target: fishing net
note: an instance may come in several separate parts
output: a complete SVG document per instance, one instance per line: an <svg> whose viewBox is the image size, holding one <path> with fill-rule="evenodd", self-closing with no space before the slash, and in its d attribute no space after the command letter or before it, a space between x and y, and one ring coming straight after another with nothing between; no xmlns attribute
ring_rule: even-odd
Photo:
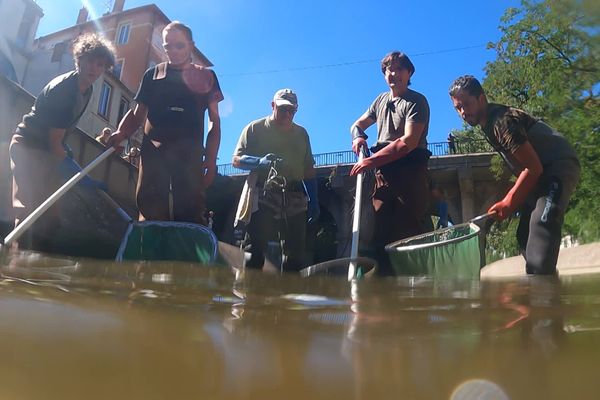
<svg viewBox="0 0 600 400"><path fill-rule="evenodd" d="M196 262L206 264L212 263L216 260L218 249L218 242L212 230L204 226L192 223L164 221L146 221L131 223L122 241L116 257L116 261L131 260L170 260Z"/></svg>
<svg viewBox="0 0 600 400"><path fill-rule="evenodd" d="M443 279L464 278L478 278L481 265L481 261L479 241L479 227L472 223L464 223L447 228L408 238L390 244L385 247L396 275L425 275Z"/></svg>

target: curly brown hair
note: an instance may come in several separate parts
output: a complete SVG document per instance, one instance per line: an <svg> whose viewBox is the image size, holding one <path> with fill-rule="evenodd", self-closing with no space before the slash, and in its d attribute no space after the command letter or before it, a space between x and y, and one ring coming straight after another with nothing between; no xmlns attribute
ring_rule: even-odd
<svg viewBox="0 0 600 400"><path fill-rule="evenodd" d="M100 58L105 59L107 68L113 67L115 63L115 50L111 42L102 36L94 33L86 33L79 36L74 40L72 52L73 54L75 64L78 68L80 60L85 57Z"/></svg>

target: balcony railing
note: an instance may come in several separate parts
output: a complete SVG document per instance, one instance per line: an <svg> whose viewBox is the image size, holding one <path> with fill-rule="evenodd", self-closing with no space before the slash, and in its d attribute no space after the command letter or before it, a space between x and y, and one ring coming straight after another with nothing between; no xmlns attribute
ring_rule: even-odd
<svg viewBox="0 0 600 400"><path fill-rule="evenodd" d="M455 141L452 147L449 142L442 142L428 143L428 148L434 157L443 156L448 156L458 154L469 154L487 152L492 150L485 140L471 140L468 142ZM335 165L354 164L357 160L356 155L350 150L333 152L326 153L314 154L315 167L321 167ZM247 171L234 167L232 163L218 165L218 173L222 175L243 175L248 173Z"/></svg>

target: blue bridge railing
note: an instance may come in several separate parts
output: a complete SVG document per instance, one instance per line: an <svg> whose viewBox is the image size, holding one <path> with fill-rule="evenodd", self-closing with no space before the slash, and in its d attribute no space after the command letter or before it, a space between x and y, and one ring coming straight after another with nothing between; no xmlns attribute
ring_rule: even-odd
<svg viewBox="0 0 600 400"><path fill-rule="evenodd" d="M458 154L463 154L478 153L490 151L489 146L485 140L471 140L467 143L461 143L457 141L453 144L446 142L442 142L428 143L428 148L431 152L433 156L444 156ZM343 151L315 154L313 155L315 162L315 167L320 167L334 165L354 164L357 160L356 155L350 150ZM234 167L232 163L218 165L218 173L222 175L243 175L248 173L247 171Z"/></svg>

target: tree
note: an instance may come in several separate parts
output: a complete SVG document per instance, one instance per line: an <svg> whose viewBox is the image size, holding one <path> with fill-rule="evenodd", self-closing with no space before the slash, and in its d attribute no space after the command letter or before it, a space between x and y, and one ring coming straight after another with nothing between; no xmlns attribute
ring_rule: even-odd
<svg viewBox="0 0 600 400"><path fill-rule="evenodd" d="M471 153L492 152L494 151L490 144L484 139L479 127L472 127L466 124L464 124L462 129L452 129L451 133L455 138L457 153Z"/></svg>
<svg viewBox="0 0 600 400"><path fill-rule="evenodd" d="M483 85L491 101L511 105L525 110L543 119L566 136L576 149L582 166L582 179L574 196L565 220L564 233L573 235L583 242L600 239L600 226L596 221L600 211L600 122L600 43L599 30L600 16L598 2L589 0L546 0L540 1L522 0L521 8L508 8L501 20L500 30L503 34L499 41L488 46L496 51L496 59L486 65L486 75Z"/></svg>

